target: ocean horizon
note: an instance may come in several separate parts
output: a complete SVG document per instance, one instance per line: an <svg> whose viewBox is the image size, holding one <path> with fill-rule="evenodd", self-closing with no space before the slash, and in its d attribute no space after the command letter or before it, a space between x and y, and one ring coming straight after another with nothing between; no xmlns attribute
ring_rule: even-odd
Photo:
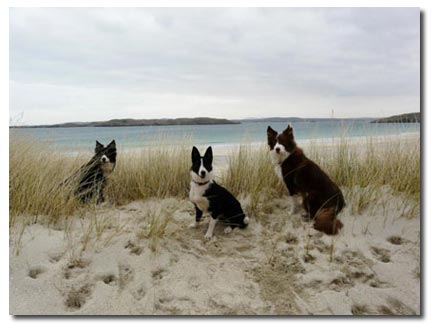
<svg viewBox="0 0 432 324"><path fill-rule="evenodd" d="M268 125L281 133L289 124L285 122L255 122L249 121L238 124L207 125L143 126L107 127L34 128L16 128L10 129L10 136L27 136L32 140L37 140L58 150L69 150L78 151L92 149L96 140L105 144L115 139L119 149L134 149L142 147L152 147L160 145L178 145L186 143L197 145L230 146L237 144L257 144L266 142L266 132ZM351 121L335 120L337 121L295 122L290 123L294 129L294 134L297 141L318 140L340 138L350 138L376 136L391 136L409 133L420 133L420 123L375 124L365 121Z"/></svg>

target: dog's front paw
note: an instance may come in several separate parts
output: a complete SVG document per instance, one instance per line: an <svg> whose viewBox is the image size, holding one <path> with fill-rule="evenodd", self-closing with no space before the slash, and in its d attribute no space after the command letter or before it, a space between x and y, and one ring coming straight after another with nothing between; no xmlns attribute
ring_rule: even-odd
<svg viewBox="0 0 432 324"><path fill-rule="evenodd" d="M194 229L192 228L197 228L199 223L197 222L193 222L192 224L188 225L188 228Z"/></svg>
<svg viewBox="0 0 432 324"><path fill-rule="evenodd" d="M292 202L291 207L290 205L289 211L288 211L290 215L292 215L296 214L301 211L301 206L296 203L297 202Z"/></svg>
<svg viewBox="0 0 432 324"><path fill-rule="evenodd" d="M108 201L104 201L100 202L97 202L95 205L96 209L102 209L112 207L112 204Z"/></svg>
<svg viewBox="0 0 432 324"><path fill-rule="evenodd" d="M224 230L224 233L227 234L231 233L233 229L232 228L231 226L227 226Z"/></svg>
<svg viewBox="0 0 432 324"><path fill-rule="evenodd" d="M212 237L213 236L212 233L207 232L205 235L205 239L208 240L210 240Z"/></svg>

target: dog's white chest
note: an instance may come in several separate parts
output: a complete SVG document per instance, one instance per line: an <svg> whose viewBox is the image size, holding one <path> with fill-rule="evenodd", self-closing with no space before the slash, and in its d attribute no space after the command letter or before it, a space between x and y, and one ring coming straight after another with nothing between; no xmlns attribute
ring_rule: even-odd
<svg viewBox="0 0 432 324"><path fill-rule="evenodd" d="M209 203L208 199L204 196L205 191L208 189L209 184L203 185L199 185L193 182L191 182L190 192L189 197L192 202L197 205L198 208L203 212L207 212L209 207Z"/></svg>
<svg viewBox="0 0 432 324"><path fill-rule="evenodd" d="M282 181L283 179L282 169L280 164L274 166L274 170L276 174L278 177L278 179L279 177Z"/></svg>

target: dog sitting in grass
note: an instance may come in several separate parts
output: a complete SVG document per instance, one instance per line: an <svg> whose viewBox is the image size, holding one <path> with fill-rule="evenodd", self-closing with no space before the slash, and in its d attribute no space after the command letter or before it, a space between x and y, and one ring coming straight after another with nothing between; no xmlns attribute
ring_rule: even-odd
<svg viewBox="0 0 432 324"><path fill-rule="evenodd" d="M336 217L345 205L344 197L340 189L318 165L306 157L302 150L297 146L293 136L293 127L289 126L280 134L269 126L267 130L268 145L270 149L270 158L275 167L276 174L283 180L291 196L299 194L302 198L302 204L310 219L314 220L314 228L329 235L337 234L343 225Z"/></svg>
<svg viewBox="0 0 432 324"><path fill-rule="evenodd" d="M212 164L213 158L212 148L208 147L203 157L201 156L199 150L194 146L192 150L192 164L190 172L191 178L191 185L189 197L195 207L196 213L195 221L191 227L197 227L202 218L203 213L209 212L211 217L205 237L208 240L212 238L215 226L218 221L226 225L224 232L227 234L237 227L243 229L247 227L250 219L245 215L239 202L229 191L216 183L213 178L213 168Z"/></svg>
<svg viewBox="0 0 432 324"><path fill-rule="evenodd" d="M96 141L95 154L87 164L80 168L79 173L77 176L79 181L76 189L74 193L78 200L84 203L93 202L97 204L104 202L104 195L103 191L106 184L106 177L114 170L116 163L116 158L117 154L116 147L116 143L114 140L106 146Z"/></svg>

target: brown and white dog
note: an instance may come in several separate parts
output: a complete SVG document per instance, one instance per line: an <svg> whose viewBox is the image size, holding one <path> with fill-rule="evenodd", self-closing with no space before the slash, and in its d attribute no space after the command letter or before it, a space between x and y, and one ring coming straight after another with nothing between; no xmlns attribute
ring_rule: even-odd
<svg viewBox="0 0 432 324"><path fill-rule="evenodd" d="M293 133L293 128L289 125L280 135L268 125L267 133L268 143L270 150L270 158L275 167L276 174L283 180L291 196L299 194L303 199L302 204L310 219L315 219L314 228L329 235L337 234L343 225L340 221L336 219L336 215L342 210L345 205L344 197L340 189L318 165L306 157L303 152L296 144Z"/></svg>

